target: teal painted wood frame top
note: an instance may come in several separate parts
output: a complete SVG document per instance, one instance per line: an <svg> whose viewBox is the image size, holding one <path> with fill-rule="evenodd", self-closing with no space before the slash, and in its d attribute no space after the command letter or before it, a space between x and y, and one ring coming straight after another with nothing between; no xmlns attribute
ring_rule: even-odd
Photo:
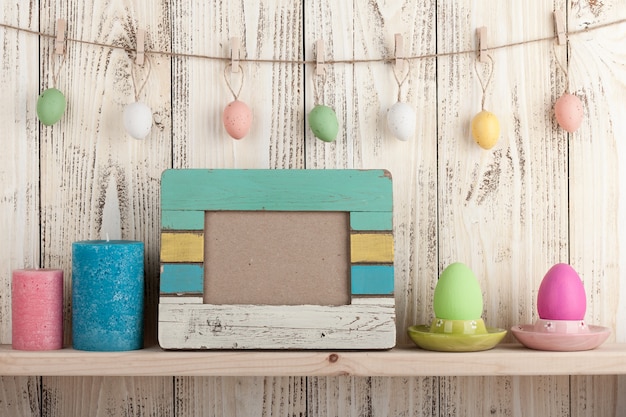
<svg viewBox="0 0 626 417"><path fill-rule="evenodd" d="M161 185L162 189L161 203L163 212L174 211L247 210L298 211L392 212L392 196L391 176L388 171L382 170L212 170L190 169L188 170L168 170L163 173Z"/></svg>

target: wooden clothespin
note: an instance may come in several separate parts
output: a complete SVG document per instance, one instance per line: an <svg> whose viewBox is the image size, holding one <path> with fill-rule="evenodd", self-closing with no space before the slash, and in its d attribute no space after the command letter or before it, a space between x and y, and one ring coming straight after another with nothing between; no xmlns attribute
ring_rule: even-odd
<svg viewBox="0 0 626 417"><path fill-rule="evenodd" d="M555 30L557 38L557 44L562 45L566 44L566 40L565 21L563 13L559 10L554 11Z"/></svg>
<svg viewBox="0 0 626 417"><path fill-rule="evenodd" d="M395 58L395 70L399 73L402 71L404 63L404 51L403 36L397 32L395 35L395 48L394 52Z"/></svg>
<svg viewBox="0 0 626 417"><path fill-rule="evenodd" d="M240 52L240 44L241 46L240 38L236 37L232 37L230 40L231 46L231 71L235 73L239 73L240 64L239 66Z"/></svg>
<svg viewBox="0 0 626 417"><path fill-rule="evenodd" d="M56 24L56 30L55 49L55 53L59 55L65 55L65 42L66 34L65 36L66 28L66 19L57 19Z"/></svg>
<svg viewBox="0 0 626 417"><path fill-rule="evenodd" d="M145 30L141 29L138 29L137 32L136 58L135 63L140 66L144 65L145 53Z"/></svg>
<svg viewBox="0 0 626 417"><path fill-rule="evenodd" d="M322 40L317 40L316 45L316 75L324 75L326 70L324 57L325 53L324 41Z"/></svg>
<svg viewBox="0 0 626 417"><path fill-rule="evenodd" d="M478 47L478 58L479 62L484 63L489 62L488 56L487 37L487 28L483 26L477 29Z"/></svg>

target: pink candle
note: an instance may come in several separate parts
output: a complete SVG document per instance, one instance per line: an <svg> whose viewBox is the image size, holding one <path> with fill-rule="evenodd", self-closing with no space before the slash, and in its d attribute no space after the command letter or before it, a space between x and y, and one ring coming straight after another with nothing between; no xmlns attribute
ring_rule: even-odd
<svg viewBox="0 0 626 417"><path fill-rule="evenodd" d="M13 271L12 280L12 348L18 350L49 350L62 348L63 340L63 271L58 269L25 269Z"/></svg>

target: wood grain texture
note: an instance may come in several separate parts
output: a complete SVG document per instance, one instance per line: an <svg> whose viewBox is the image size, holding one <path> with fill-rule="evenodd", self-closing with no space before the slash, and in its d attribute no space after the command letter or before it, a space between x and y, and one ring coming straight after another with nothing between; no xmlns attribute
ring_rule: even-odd
<svg viewBox="0 0 626 417"><path fill-rule="evenodd" d="M440 269L457 260L466 263L476 274L484 295L483 318L488 326L508 328L515 323L533 322L535 315L535 292L545 272L554 263L568 260L567 185L567 136L555 128L550 105L565 87L559 75L551 43L545 42L490 51L494 65L477 63L475 54L457 55L438 60L438 158L439 185L438 240ZM476 48L475 28L486 25L491 45L499 45L530 38L540 38L552 35L552 11L564 7L562 2L536 4L489 2L447 2L438 10L438 47L440 51L471 50ZM487 378L482 381L444 378L441 382L442 415L453 414L462 409L469 415L490 414L492 408L498 413L520 415L521 410L511 408L513 393L510 388L513 382L529 393L523 385L532 383L535 389L554 390L558 398L569 395L569 380L511 380L504 378ZM494 112L500 121L501 135L497 145L489 151L483 151L470 136L470 121L481 109L482 90L481 79L485 87L485 109ZM557 401L548 415L563 415L563 408ZM491 82L487 84L490 71L494 71ZM466 398L473 398L478 410ZM539 409L530 413L539 415Z"/></svg>
<svg viewBox="0 0 626 417"><path fill-rule="evenodd" d="M224 131L221 121L222 110L232 99L223 76L225 62L175 57L172 61L172 94L176 99L172 109L173 127L172 140L174 168L304 168L303 91L303 69L301 65L271 64L243 64L244 81L240 99L249 105L253 112L253 122L249 135L240 141L232 140ZM171 41L173 52L206 54L213 56L228 56L229 39L234 36L241 37L242 56L251 58L299 60L303 58L303 9L301 1L284 0L233 2L193 2L178 0L170 4L172 18ZM249 379L239 378L231 382L244 388L235 401L222 402L217 415L268 415L268 409L275 415L298 415L306 405L304 392L305 384L295 385L288 378L262 379L262 386L293 387L288 390L279 390L276 397L262 397L261 401L255 401L247 388L253 385ZM177 417L203 415L205 409L212 406L204 402L202 398L212 398L212 388L221 384L221 379L209 378L195 379L196 389L185 394L187 380L175 377L175 388L178 397L188 399L177 410ZM284 400L290 390L290 401ZM287 409L281 404L292 404ZM238 409L247 410L241 414Z"/></svg>
<svg viewBox="0 0 626 417"><path fill-rule="evenodd" d="M342 306L308 305L281 306L267 305L251 305L175 304L165 303L159 305L159 345L165 349L389 349L395 345L395 307L384 299L380 303L377 298L361 298L359 303Z"/></svg>
<svg viewBox="0 0 626 417"><path fill-rule="evenodd" d="M44 377L44 382L42 396L42 416L57 417L73 416L116 417L120 416L129 417L149 416L154 417L174 417L174 403L171 377Z"/></svg>
<svg viewBox="0 0 626 417"><path fill-rule="evenodd" d="M223 77L225 61L150 56L153 65L144 97L156 113L152 134L143 143L127 138L117 116L132 95L131 53L71 43L57 83L70 102L66 115L55 127L40 127L35 116L36 95L51 82L50 40L2 29L0 85L10 98L0 104L3 151L0 155L0 229L6 236L0 256L0 340L10 344L9 279L12 268L37 264L69 270L69 244L75 240L109 236L134 238L146 242L149 314L154 339L158 288L159 176L164 168L388 168L394 176L395 293L399 344L409 345L405 327L430 321L432 295L439 271L453 260L466 261L479 277L485 296L486 323L503 327L534 321L536 289L544 273L555 262L570 261L583 278L588 296L588 322L612 327L614 341L624 341L626 301L622 276L624 223L624 131L624 25L571 37L569 82L586 107L581 130L568 136L554 124L551 107L566 85L554 55L566 63L567 51L544 42L493 51L496 72L485 103L504 126L498 147L487 153L477 150L469 135L468 120L478 110L481 92L471 56L415 60L399 96L416 107L418 131L414 139L406 143L393 140L385 126L385 112L398 98L397 86L389 65L379 63L331 66L320 93L323 102L336 108L342 130L335 144L325 144L312 137L304 118L313 105L311 66L288 64L245 64L241 98L254 110L252 133L240 142L227 137L221 124L221 111L231 98ZM142 3L131 0L108 0L97 3L19 0L0 5L0 21L53 33L55 18L67 17L69 36L133 47L136 26L148 27L148 48L227 56L230 36L241 36L246 57L295 59L312 58L314 40L325 39L328 58L375 58L392 55L394 33L403 33L409 56L473 48L475 27L486 24L493 42L504 43L552 35L551 10L565 10L571 31L625 17L623 0L594 1L508 2L317 1L175 2ZM1 379L0 415L41 415L70 415L74 409L90 415L175 415L179 416L212 415L622 415L625 408L624 377L432 377L383 378L341 377L303 378L175 378L173 398L162 394L172 378L44 378L43 403L38 402L38 377Z"/></svg>
<svg viewBox="0 0 626 417"><path fill-rule="evenodd" d="M271 377L294 376L419 377L445 376L449 377L540 376L544 377L578 375L590 376L607 375L626 375L626 362L622 360L626 351L626 344L605 344L596 350L588 351L562 352L532 350L515 343L499 345L487 352L444 352L428 351L415 348L395 348L388 350L228 350L220 351L214 350L194 351L180 350L168 351L155 346L140 350L113 352L80 351L69 348L57 350L29 352L12 350L10 345L0 345L0 373L10 376L28 376L37 372L44 376L171 376L266 376ZM519 385L511 394L525 393L524 388L539 390L538 384L528 388L513 378L510 383ZM470 385L476 383L470 378L458 378L461 384ZM543 394L555 396L554 387L548 387ZM561 383L559 377L547 385ZM524 399L524 395L519 398L510 398L510 402ZM450 389L459 390L456 385L452 384Z"/></svg>
<svg viewBox="0 0 626 417"><path fill-rule="evenodd" d="M234 168L302 168L304 148L302 124L303 99L301 94L303 71L301 66L294 64L281 64L243 63L243 85L239 98L253 110L253 120L250 133L238 142L227 136L221 121L223 108L233 99L225 80L224 71L227 61L212 61L190 58L174 58L173 63L172 91L177 100L173 109L173 159L175 168ZM191 2L179 0L171 2L172 18L172 47L175 52L224 57L229 56L230 37L241 37L242 57L254 59L280 59L295 60L302 59L302 3L289 0L234 2ZM240 79L228 77L234 89L238 88Z"/></svg>
<svg viewBox="0 0 626 417"><path fill-rule="evenodd" d="M306 168L368 168L387 167L393 176L394 196L393 214L395 258L396 321L398 344L410 344L405 329L410 325L417 324L431 307L432 294L437 268L436 221L437 217L436 84L435 59L413 61L411 68L411 76L401 92L401 99L415 105L418 125L414 140L404 143L392 138L386 126L386 111L398 99L398 90L390 66L380 63L331 66L320 91L321 102L334 108L339 118L340 130L336 143L322 144L307 130ZM392 56L394 33L404 33L407 55L433 54L436 50L435 37L435 3L402 1L342 2L321 1L305 3L305 41L307 58L312 59L312 42L317 39L325 40L328 59L358 59L387 57ZM335 400L335 392L346 392L351 381L333 379L326 381L311 378L311 385L328 382L328 389L313 390L310 394L311 415L335 415L358 416L360 410L367 409L367 397L356 393L349 407ZM389 386L381 395L390 394L384 401L400 404L411 400L412 407L400 406L406 414L435 415L438 409L430 405L434 401L431 390L416 390L410 400L392 393L402 391L407 381L391 378ZM312 68L307 67L306 82L306 112L314 105ZM354 382L359 387L368 382L357 378ZM436 386L438 378L433 378L425 385ZM422 386L411 379L410 386Z"/></svg>
<svg viewBox="0 0 626 417"><path fill-rule="evenodd" d="M0 156L0 229L4 237L0 256L0 343L11 343L11 283L12 271L22 267L41 267L39 215L40 194L39 177L39 125L36 113L36 102L39 91L39 41L37 37L8 30L0 30L0 62L0 90L4 92L4 99L0 101L0 121L2 125L1 137L3 146ZM23 417L40 416L40 377L31 376L27 377L0 377L0 415ZM5 2L0 7L0 22L38 31L40 11L37 3L23 2Z"/></svg>
<svg viewBox="0 0 626 417"><path fill-rule="evenodd" d="M306 378L302 377L269 378L255 377L242 378L228 377L204 378L194 377L178 377L175 394L177 399L175 410L175 416L191 416L198 415L211 417L249 416L253 415L264 416L302 416L307 415L306 399Z"/></svg>
<svg viewBox="0 0 626 417"><path fill-rule="evenodd" d="M155 120L150 137L143 141L134 140L125 133L121 120L123 107L134 99L132 72L140 79L147 74L134 66L130 53L71 42L59 76L59 87L68 97L68 108L62 120L53 127L42 129L41 161L43 258L46 265L70 270L70 246L72 241L105 237L142 240L145 244L147 293L149 309L148 333L154 333L156 299L158 292L158 241L159 216L158 212L159 180L161 171L171 163L170 120L169 61L162 57L151 57L150 75L140 98L150 103ZM157 4L146 10L136 8L133 2L100 3L93 5L77 4L60 5L56 13L76 23L68 25L68 37L121 45L134 49L134 35L139 19L148 29L148 49L168 50L169 46L168 11L164 4ZM42 42L41 73L50 77L49 42ZM42 31L53 32L55 15L42 16ZM43 2L41 8L47 11L56 9L56 3ZM69 278L66 282L66 297L69 301ZM43 86L50 81L46 77Z"/></svg>
<svg viewBox="0 0 626 417"><path fill-rule="evenodd" d="M39 190L39 165L38 161L39 145L38 120L36 116L36 102L39 91L37 62L39 57L38 38L7 30L0 30L1 56L0 87L5 93L5 99L0 102L0 113L3 127L2 132L3 150L0 154L0 176L2 183L0 190L0 229L3 233L5 242L0 253L0 292L2 299L0 306L0 341L11 342L11 309L10 298L12 269L40 267L40 233L38 224ZM20 4L12 3L0 5L0 21L33 30L38 30L39 9L33 4Z"/></svg>
<svg viewBox="0 0 626 417"><path fill-rule="evenodd" d="M587 322L607 326L615 331L609 340L626 340L626 324L620 319L626 312L626 303L623 271L626 254L624 239L626 235L626 207L624 203L624 159L626 152L622 137L626 124L626 111L613 103L626 95L624 81L626 74L621 70L626 62L623 46L626 28L622 25L571 37L568 69L570 90L582 100L584 107L584 121L580 129L569 137L570 217L570 252L571 262L583 281L587 294ZM571 381L572 403L571 416L624 415L624 404L618 405L617 398L622 397L624 378L604 377L573 377ZM568 28L578 30L597 23L611 21L626 14L626 4L622 1L609 2L572 2L568 14Z"/></svg>
<svg viewBox="0 0 626 417"><path fill-rule="evenodd" d="M517 416L535 415L554 416L568 416L570 411L569 406L569 392L561 388L568 385L569 376L553 377L536 376L534 377L485 377L471 378L463 377L441 378L440 396L442 415L452 415L461 417L470 416L488 416L492 415ZM476 398L474 393L480 393L480 399ZM483 387L490 387L488 391L482 391ZM458 402L458 397L463 399L462 403Z"/></svg>
<svg viewBox="0 0 626 417"><path fill-rule="evenodd" d="M41 130L41 235L42 259L45 266L71 270L71 246L72 241L110 237L143 241L145 246L146 318L145 340L151 344L156 338L156 306L159 292L158 281L159 180L163 168L171 166L171 126L170 61L168 57L149 55L149 66L136 67L133 53L73 42L67 44L67 57L59 70L58 87L67 97L68 105L65 115L56 125ZM41 31L53 34L55 20L62 16L68 20L67 33L70 38L135 48L136 31L140 26L146 29L146 50L170 50L169 2L142 3L129 0L88 3L80 1L59 2L55 0L41 1ZM142 407L152 411L146 414L158 415L171 408L172 397L163 395L157 384L137 377L131 384L117 384L112 380L98 380L94 387L93 380L78 378L71 381L62 379L45 379L42 383L44 393L51 393L52 404L44 406L43 415L88 415L97 412L101 415L140 415ZM141 141L129 137L122 124L123 107L137 99L136 90L147 77L144 89L139 92L139 100L148 103L153 113L154 122L149 136ZM42 88L51 81L50 42L42 40L40 74ZM67 273L65 283L65 332L67 345L71 341L70 323L71 315L70 300L71 276ZM157 378L162 386L171 387L171 378ZM138 85L133 85L133 74L137 80Z"/></svg>
<svg viewBox="0 0 626 417"><path fill-rule="evenodd" d="M309 378L308 389L308 415L315 416L385 416L389 417L398 416L434 416L439 415L439 400L438 396L439 388L436 384L437 378L394 378L337 376L339 377Z"/></svg>
<svg viewBox="0 0 626 417"><path fill-rule="evenodd" d="M41 378L32 376L12 377L4 376L0 378L0 415L15 417L39 417L41 414L41 404L40 400L41 396L40 383Z"/></svg>

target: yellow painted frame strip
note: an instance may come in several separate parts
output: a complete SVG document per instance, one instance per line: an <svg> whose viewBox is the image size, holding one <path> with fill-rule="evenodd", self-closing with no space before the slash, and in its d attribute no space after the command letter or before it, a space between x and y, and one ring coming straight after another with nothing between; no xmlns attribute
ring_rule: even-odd
<svg viewBox="0 0 626 417"><path fill-rule="evenodd" d="M192 262L199 263L204 262L204 232L161 232L161 252L160 257L162 263Z"/></svg>
<svg viewBox="0 0 626 417"><path fill-rule="evenodd" d="M351 263L393 263L394 259L394 252L393 235L390 233L353 233L350 240L351 248Z"/></svg>

